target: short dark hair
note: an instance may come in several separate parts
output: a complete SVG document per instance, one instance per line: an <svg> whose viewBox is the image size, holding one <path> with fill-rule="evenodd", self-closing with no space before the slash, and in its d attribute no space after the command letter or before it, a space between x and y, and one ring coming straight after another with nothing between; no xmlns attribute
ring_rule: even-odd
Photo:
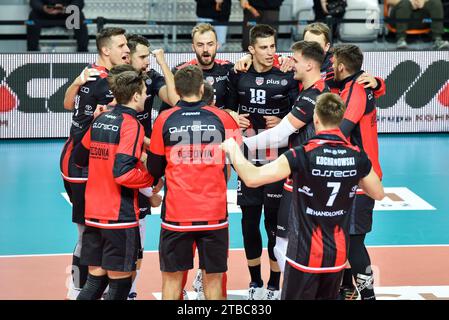
<svg viewBox="0 0 449 320"><path fill-rule="evenodd" d="M118 104L125 104L131 101L132 98L135 93L140 93L145 85L144 81L144 77L142 74L135 71L125 71L118 74L113 77L114 81L110 87L113 94Z"/></svg>
<svg viewBox="0 0 449 320"><path fill-rule="evenodd" d="M202 101L203 101L208 105L213 105L214 101L214 89L210 83L205 80L204 81L204 92L202 97Z"/></svg>
<svg viewBox="0 0 449 320"><path fill-rule="evenodd" d="M117 65L111 68L109 71L107 79L109 86L111 89L114 85L115 79L117 75L123 72L128 71L135 71L135 69L131 66L133 65L125 64L120 64L122 65Z"/></svg>
<svg viewBox="0 0 449 320"><path fill-rule="evenodd" d="M333 126L338 127L343 119L346 107L343 101L339 95L331 93L323 93L317 97L317 99L315 107L315 111L321 122L324 126Z"/></svg>
<svg viewBox="0 0 449 320"><path fill-rule="evenodd" d="M111 37L119 35L124 35L126 32L126 30L122 28L113 27L103 28L100 32L97 33L96 38L96 44L98 52L101 53L101 48L106 46L108 45L110 40L111 40Z"/></svg>
<svg viewBox="0 0 449 320"><path fill-rule="evenodd" d="M349 73L353 74L361 70L363 62L363 54L359 47L355 45L349 44L342 44L334 47L333 51L334 57L338 63L344 64L346 68Z"/></svg>
<svg viewBox="0 0 449 320"><path fill-rule="evenodd" d="M309 59L311 59L315 61L321 66L324 60L325 54L323 49L317 42L309 41L297 41L299 42L295 42L291 47L292 52L299 52L305 57Z"/></svg>
<svg viewBox="0 0 449 320"><path fill-rule="evenodd" d="M181 97L197 95L201 94L200 93L200 88L203 83L203 72L198 66L194 65L190 65L177 71L174 77L175 86L176 90Z"/></svg>
<svg viewBox="0 0 449 320"><path fill-rule="evenodd" d="M252 46L256 43L258 38L267 38L272 36L276 37L276 30L270 26L265 24L258 24L256 25L250 29L250 45Z"/></svg>
<svg viewBox="0 0 449 320"><path fill-rule="evenodd" d="M138 44L145 46L149 48L150 46L148 39L143 36L135 34L127 34L126 36L127 40L127 44L131 54L135 52Z"/></svg>
<svg viewBox="0 0 449 320"><path fill-rule="evenodd" d="M303 37L304 37L306 32L309 32L315 35L323 35L325 39L326 44L331 42L331 32L329 27L325 24L321 22L313 22L315 23L308 24L305 28L303 33Z"/></svg>

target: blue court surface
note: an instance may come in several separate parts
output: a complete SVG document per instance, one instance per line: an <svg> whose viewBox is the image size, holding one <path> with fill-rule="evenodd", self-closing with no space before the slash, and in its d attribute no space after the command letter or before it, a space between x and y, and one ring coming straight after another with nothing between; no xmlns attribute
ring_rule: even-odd
<svg viewBox="0 0 449 320"><path fill-rule="evenodd" d="M383 183L391 197L385 202L376 207L373 230L367 237L367 245L372 246L449 245L449 169L449 134L416 134L408 135L398 134L390 135L380 135L380 159L384 174ZM77 230L71 221L71 207L63 196L65 192L59 170L59 157L64 143L63 139L45 140L0 140L0 256L19 255L71 253L76 240ZM160 225L160 215L147 216L147 239L145 245L146 250L157 250ZM230 210L230 248L243 248L240 224L240 213L236 210ZM234 173L228 187L231 190L236 188L236 177Z"/></svg>

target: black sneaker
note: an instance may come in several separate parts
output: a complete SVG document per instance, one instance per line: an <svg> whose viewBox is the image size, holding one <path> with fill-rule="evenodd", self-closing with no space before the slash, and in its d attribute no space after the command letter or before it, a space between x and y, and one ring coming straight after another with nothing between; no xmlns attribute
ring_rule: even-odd
<svg viewBox="0 0 449 320"><path fill-rule="evenodd" d="M357 299L359 295L357 290L355 286L341 286L339 292L339 296L338 300L357 300Z"/></svg>

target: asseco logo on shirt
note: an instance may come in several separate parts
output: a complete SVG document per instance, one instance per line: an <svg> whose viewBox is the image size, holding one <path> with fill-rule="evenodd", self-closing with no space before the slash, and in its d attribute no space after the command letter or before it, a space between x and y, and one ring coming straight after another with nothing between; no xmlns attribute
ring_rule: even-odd
<svg viewBox="0 0 449 320"><path fill-rule="evenodd" d="M206 131L214 131L216 130L216 126L214 125L199 125L193 124L195 125L180 126L179 128L177 127L170 127L169 129L169 133L175 133L193 131L191 132Z"/></svg>
<svg viewBox="0 0 449 320"><path fill-rule="evenodd" d="M103 129L104 130L110 130L116 132L120 129L119 128L117 125L108 124L97 122L96 121L93 125L93 128Z"/></svg>

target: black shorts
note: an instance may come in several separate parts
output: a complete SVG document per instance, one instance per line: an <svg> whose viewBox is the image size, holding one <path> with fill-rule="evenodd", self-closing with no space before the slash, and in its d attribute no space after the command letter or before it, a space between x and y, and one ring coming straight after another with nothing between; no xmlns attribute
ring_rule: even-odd
<svg viewBox="0 0 449 320"><path fill-rule="evenodd" d="M371 231L372 227L373 211L375 203L376 201L364 194L356 195L350 210L350 235L366 234Z"/></svg>
<svg viewBox="0 0 449 320"><path fill-rule="evenodd" d="M262 205L273 208L278 208L282 197L282 193L284 180L254 188L247 187L239 177L238 181L237 194L237 204L241 206L257 206Z"/></svg>
<svg viewBox="0 0 449 320"><path fill-rule="evenodd" d="M288 222L291 210L292 210L292 192L287 190L283 189L282 199L281 200L278 212L277 228L276 232L276 236L284 238L288 238Z"/></svg>
<svg viewBox="0 0 449 320"><path fill-rule="evenodd" d="M337 299L341 281L343 274L343 270L335 273L309 273L303 272L294 268L287 262L285 266L284 280L282 289L281 300L335 300Z"/></svg>
<svg viewBox="0 0 449 320"><path fill-rule="evenodd" d="M67 193L72 204L72 222L80 224L84 224L85 222L84 218L85 214L85 192L87 180L83 181L73 182L80 178L83 179L87 179L88 175L88 171L87 167L81 168L75 165L73 157L73 148L74 148L72 139L70 138L64 146L60 160L60 167L61 171L67 178L63 178L64 182L64 186ZM73 181L69 181L66 179L73 179Z"/></svg>
<svg viewBox="0 0 449 320"><path fill-rule="evenodd" d="M194 243L198 251L199 259L199 268L204 270L208 273L222 273L227 271L227 267L229 240L228 228L219 229L217 230L180 232L168 230L161 228L159 248L160 270L163 272L178 272L193 269L194 249Z"/></svg>
<svg viewBox="0 0 449 320"><path fill-rule="evenodd" d="M144 219L146 216L151 214L151 207L150 203L149 198L142 194L143 193L138 192L138 197L139 215L139 219Z"/></svg>
<svg viewBox="0 0 449 320"><path fill-rule="evenodd" d="M99 266L103 269L108 271L131 272L136 270L136 265L141 247L139 229L138 227L119 229L104 229L86 226L83 236L81 255L81 264L91 266Z"/></svg>

